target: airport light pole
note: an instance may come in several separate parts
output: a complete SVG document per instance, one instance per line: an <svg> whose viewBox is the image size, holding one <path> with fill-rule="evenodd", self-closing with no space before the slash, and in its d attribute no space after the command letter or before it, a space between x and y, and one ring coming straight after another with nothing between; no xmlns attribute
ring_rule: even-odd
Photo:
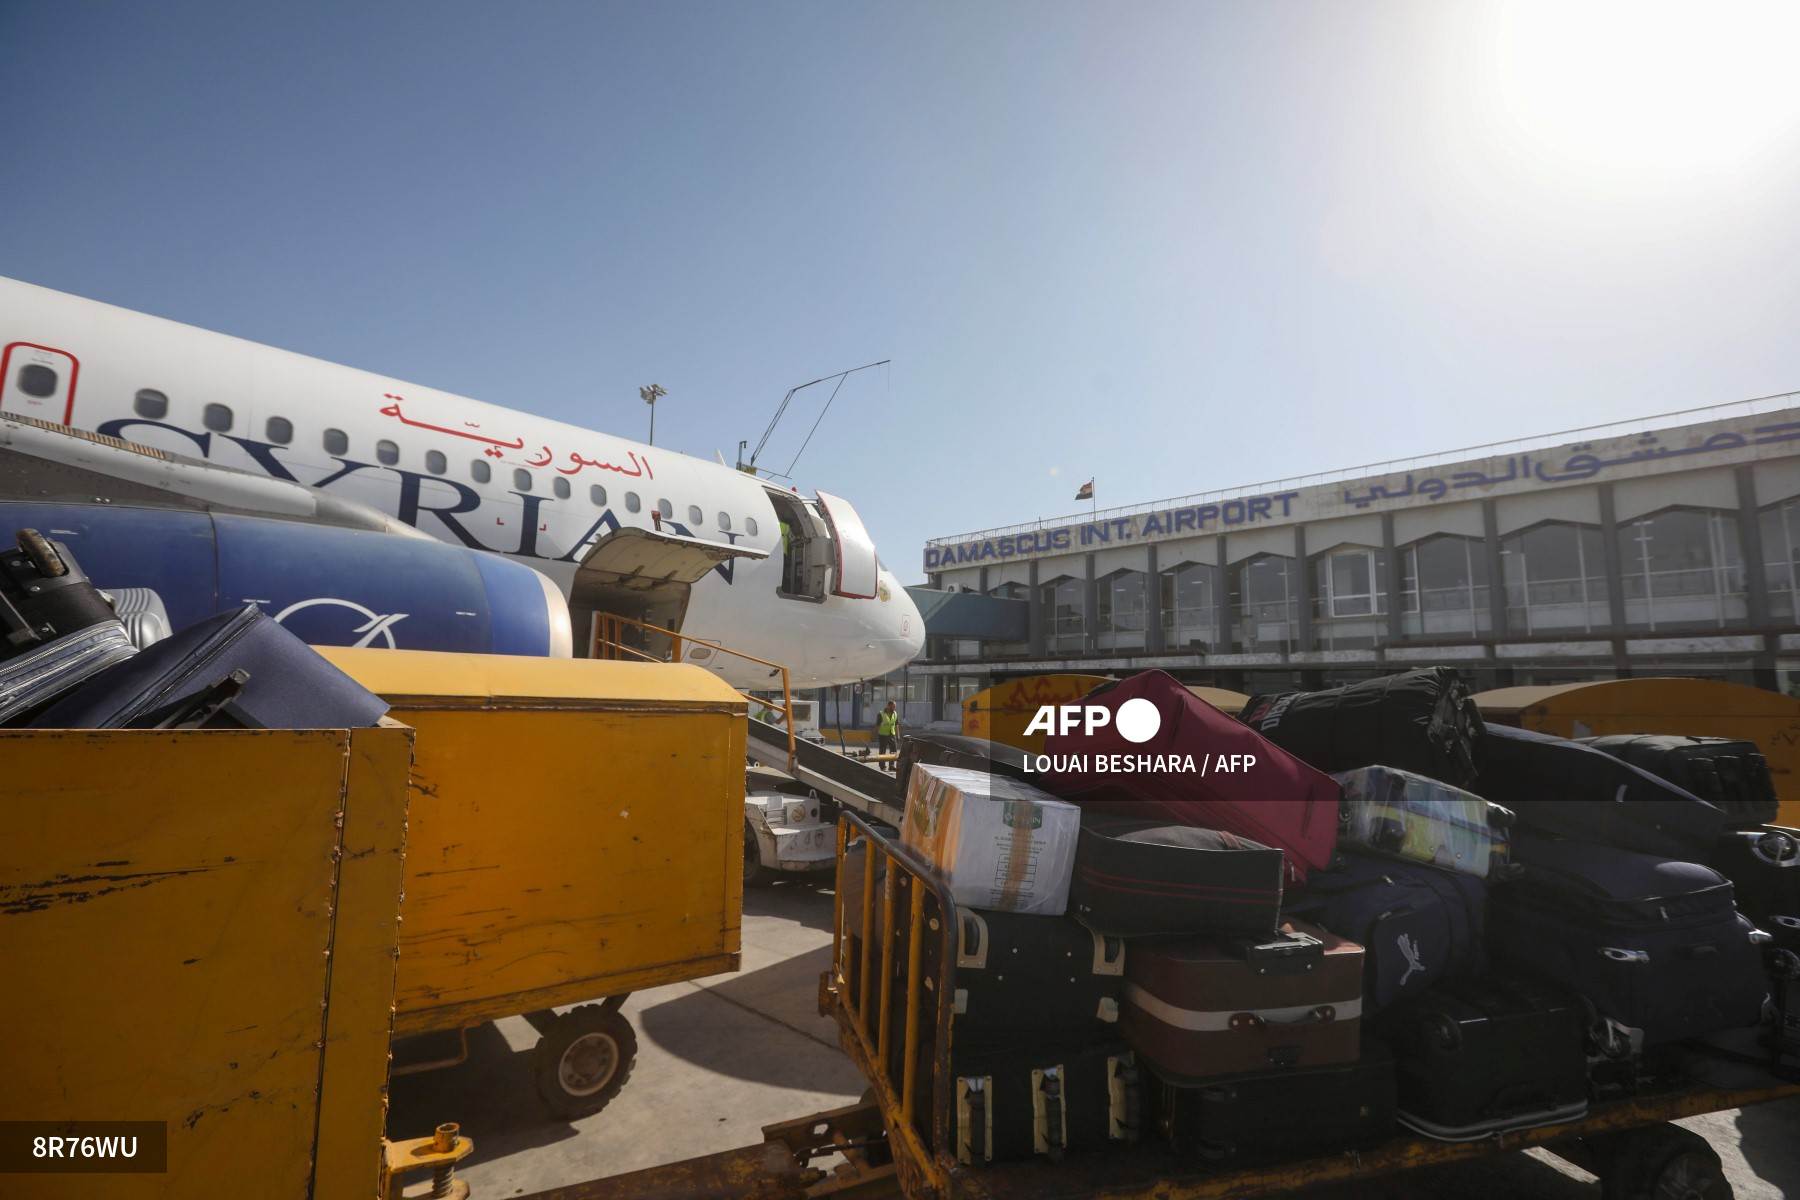
<svg viewBox="0 0 1800 1200"><path fill-rule="evenodd" d="M639 395L650 408L649 444L654 446L654 417L656 400L667 395L667 391L655 383L639 388Z"/></svg>

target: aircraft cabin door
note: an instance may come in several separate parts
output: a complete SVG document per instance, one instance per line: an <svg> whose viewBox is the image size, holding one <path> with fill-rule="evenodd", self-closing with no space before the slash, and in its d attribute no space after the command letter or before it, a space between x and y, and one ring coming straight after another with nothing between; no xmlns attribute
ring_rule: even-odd
<svg viewBox="0 0 1800 1200"><path fill-rule="evenodd" d="M817 493L819 504L831 532L836 558L836 567L833 594L847 598L873 598L877 595L879 571L875 548L863 522L848 500L822 491Z"/></svg>
<svg viewBox="0 0 1800 1200"><path fill-rule="evenodd" d="M56 424L68 424L71 417L79 364L71 354L53 348L24 342L13 342L0 351L0 412L21 415Z"/></svg>

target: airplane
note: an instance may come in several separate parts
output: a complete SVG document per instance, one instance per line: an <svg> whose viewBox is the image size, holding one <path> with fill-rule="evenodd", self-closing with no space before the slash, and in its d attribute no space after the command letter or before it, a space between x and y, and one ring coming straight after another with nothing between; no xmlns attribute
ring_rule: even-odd
<svg viewBox="0 0 1800 1200"><path fill-rule="evenodd" d="M205 509L355 524L361 511L455 544L520 560L549 578L568 601L578 650L590 649L593 633L658 658L672 655L674 641L644 626L679 633L681 660L707 668L742 690L779 689L782 666L794 688L828 687L886 674L919 655L924 636L923 618L880 557L850 501L823 491L812 497L724 465L14 280L0 278L0 424L23 440L57 427L88 435L66 441L89 461L115 447L161 453L168 463L131 481L137 496L147 487ZM66 482L13 499L71 499ZM272 499L245 499L257 482ZM185 468L187 485L169 482Z"/></svg>

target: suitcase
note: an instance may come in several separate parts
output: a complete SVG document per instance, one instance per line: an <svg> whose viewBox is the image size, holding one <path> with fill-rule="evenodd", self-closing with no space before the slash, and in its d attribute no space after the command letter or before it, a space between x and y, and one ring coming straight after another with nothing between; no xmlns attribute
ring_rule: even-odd
<svg viewBox="0 0 1800 1200"><path fill-rule="evenodd" d="M31 651L90 627L119 620L111 603L90 581L64 543L47 538L34 529L18 530L15 546L0 552L0 661Z"/></svg>
<svg viewBox="0 0 1800 1200"><path fill-rule="evenodd" d="M133 728L204 724L273 728L354 728L375 725L389 707L253 605L201 621L96 675L37 715L33 726L51 728Z"/></svg>
<svg viewBox="0 0 1800 1200"><path fill-rule="evenodd" d="M1354 1062L1359 1055L1362 1002L1363 948L1297 920L1283 924L1284 940L1252 946L1205 940L1139 943L1129 953L1121 1029L1126 1040L1162 1080L1187 1087L1221 1077L1280 1068L1311 1067Z"/></svg>
<svg viewBox="0 0 1800 1200"><path fill-rule="evenodd" d="M1729 826L1725 814L1675 785L1597 749L1575 741L1511 727L1490 726L1484 738L1482 775L1475 789L1486 798L1505 806L1515 814L1515 836L1520 827L1639 852L1696 861L1706 856Z"/></svg>
<svg viewBox="0 0 1800 1200"><path fill-rule="evenodd" d="M1197 1156L1210 1162L1247 1164L1371 1147L1394 1135L1396 1119L1395 1064L1386 1047L1371 1039L1359 1061L1226 1077L1188 1088L1151 1077L1156 1129L1179 1154Z"/></svg>
<svg viewBox="0 0 1800 1200"><path fill-rule="evenodd" d="M138 652L123 624L117 620L96 624L39 645L29 651L0 662L0 726L26 723L32 714L110 666L134 657Z"/></svg>
<svg viewBox="0 0 1800 1200"><path fill-rule="evenodd" d="M958 946L952 1008L955 1043L1036 1033L1069 1041L1115 1036L1124 982L1125 944L1121 939L1095 932L1072 918L1039 916L958 908Z"/></svg>
<svg viewBox="0 0 1800 1200"><path fill-rule="evenodd" d="M1756 830L1736 831L1723 836L1706 863L1732 881L1738 909L1772 937L1777 946L1800 954L1800 830L1766 826Z"/></svg>
<svg viewBox="0 0 1800 1200"><path fill-rule="evenodd" d="M1154 705L1160 719L1159 729L1141 744L1124 738L1114 721L1090 735L1078 732L1045 738L1053 772L1039 785L1088 808L1165 824L1185 824L1233 833L1284 851L1290 880L1303 880L1307 871L1328 867L1335 847L1340 793L1337 783L1207 703L1163 671L1147 671L1095 689L1083 701L1116 712L1129 701L1144 700ZM1094 758L1105 755L1193 757L1195 770L1112 772L1094 771ZM1253 765L1231 756L1254 756Z"/></svg>
<svg viewBox="0 0 1800 1200"><path fill-rule="evenodd" d="M964 768L1012 777L1039 786L1043 786L1043 777L1025 771L1025 752L1007 744L955 734L925 732L904 735L901 739L896 775L901 795L905 795L909 778L915 765L921 763Z"/></svg>
<svg viewBox="0 0 1800 1200"><path fill-rule="evenodd" d="M1513 814L1475 795L1419 775L1384 766L1371 766L1334 775L1344 792L1339 844L1347 843L1486 879L1493 865L1504 865L1507 853L1506 827Z"/></svg>
<svg viewBox="0 0 1800 1200"><path fill-rule="evenodd" d="M1116 1042L1093 1046L1033 1045L1029 1048L956 1051L953 1061L953 1116L956 1160L972 1166L1043 1156L1058 1160L1065 1152L1097 1149L1138 1140L1145 1091L1132 1051Z"/></svg>
<svg viewBox="0 0 1800 1200"><path fill-rule="evenodd" d="M1602 1017L1633 1033L1632 1045L1650 1046L1757 1023L1768 988L1763 963L1763 936L1735 909L1731 883L1709 867L1581 842L1551 840L1520 832L1513 843L1519 876L1490 889L1487 947L1498 964L1569 987L1586 997Z"/></svg>
<svg viewBox="0 0 1800 1200"><path fill-rule="evenodd" d="M1670 735L1626 734L1577 739L1664 779L1723 810L1731 822L1744 827L1777 820L1779 804L1765 758L1753 742L1726 738Z"/></svg>
<svg viewBox="0 0 1800 1200"><path fill-rule="evenodd" d="M1384 764L1462 787L1476 778L1478 743L1484 725L1467 686L1453 668L1437 667L1406 672L1326 690L1254 696L1243 708L1242 721L1321 771L1337 772Z"/></svg>
<svg viewBox="0 0 1800 1200"><path fill-rule="evenodd" d="M1187 826L1170 826L1098 815L1090 808L1080 829L1068 910L1093 929L1117 936L1187 935L1251 935L1272 933L1278 924L1284 871L1282 852L1233 834Z"/></svg>
<svg viewBox="0 0 1800 1200"><path fill-rule="evenodd" d="M1588 1110L1586 1017L1578 997L1517 979L1485 978L1447 982L1385 1015L1375 1031L1392 1049L1396 1058L1399 1122L1426 1136L1447 1141L1475 1140L1504 1132L1574 1121Z"/></svg>
<svg viewBox="0 0 1800 1200"><path fill-rule="evenodd" d="M1487 885L1478 878L1412 863L1349 851L1335 869L1310 876L1306 891L1289 896L1285 912L1320 925L1364 947L1364 1014L1369 1017L1396 1002L1424 991L1439 980L1477 972L1485 967L1484 928Z"/></svg>

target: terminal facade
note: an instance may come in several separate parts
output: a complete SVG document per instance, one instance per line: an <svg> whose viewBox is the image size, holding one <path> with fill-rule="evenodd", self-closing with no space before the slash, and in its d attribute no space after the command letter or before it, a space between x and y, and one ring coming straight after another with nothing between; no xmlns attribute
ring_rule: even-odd
<svg viewBox="0 0 1800 1200"><path fill-rule="evenodd" d="M913 592L928 620L926 654L906 672L920 718L955 720L957 700L1010 675L1070 671L1110 674L1160 667L1188 681L1254 692L1330 685L1430 664L1454 664L1480 688L1668 673L1724 678L1782 691L1800 686L1800 394L1396 464L937 539L924 548L927 587Z"/></svg>

